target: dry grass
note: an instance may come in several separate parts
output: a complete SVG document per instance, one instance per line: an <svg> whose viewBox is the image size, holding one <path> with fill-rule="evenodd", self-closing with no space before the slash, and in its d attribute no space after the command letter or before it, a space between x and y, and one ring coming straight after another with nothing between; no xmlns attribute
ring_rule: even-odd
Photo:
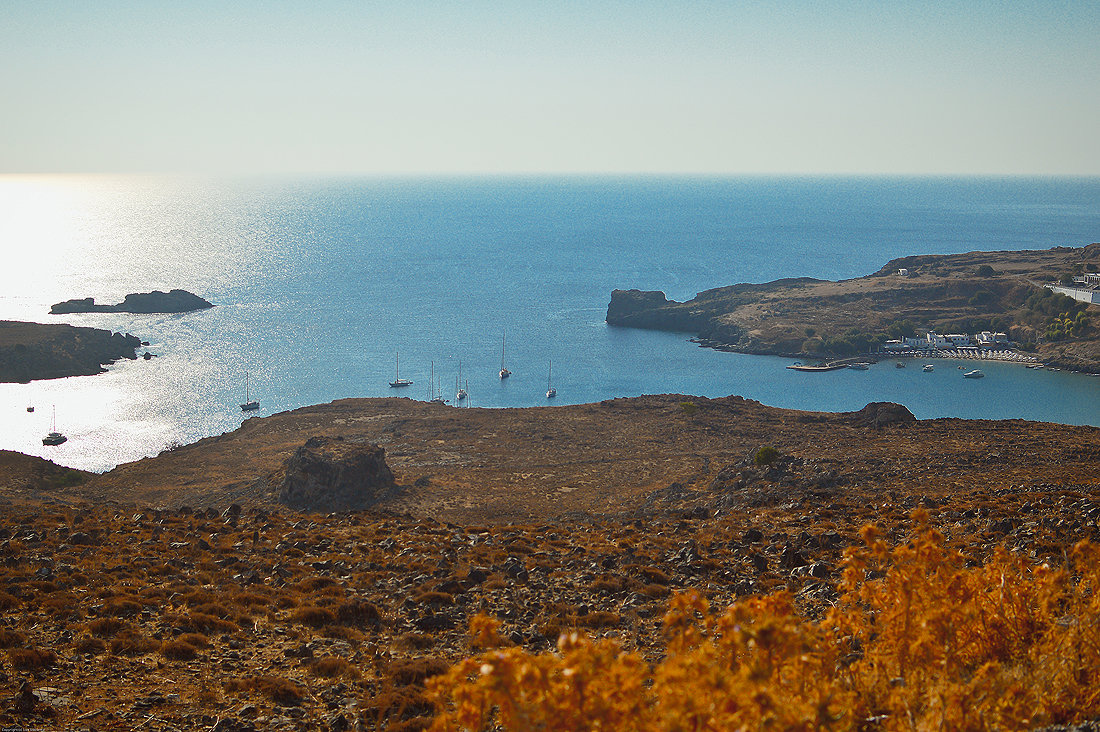
<svg viewBox="0 0 1100 732"><path fill-rule="evenodd" d="M9 649L8 654L12 665L16 670L25 671L36 671L55 666L58 660L56 654L50 650L35 648L27 648L23 649Z"/></svg>

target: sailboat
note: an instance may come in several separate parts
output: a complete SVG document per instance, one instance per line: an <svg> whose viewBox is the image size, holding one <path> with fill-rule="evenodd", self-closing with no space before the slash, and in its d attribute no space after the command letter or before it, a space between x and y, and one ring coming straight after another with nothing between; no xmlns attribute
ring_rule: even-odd
<svg viewBox="0 0 1100 732"><path fill-rule="evenodd" d="M434 378L434 360L431 364L431 368L429 386L429 403L448 404L447 400L443 398L442 393L437 393Z"/></svg>
<svg viewBox="0 0 1100 732"><path fill-rule="evenodd" d="M42 438L42 444L48 446L57 446L67 441L67 437L56 430L56 407L54 407L51 425L51 430L46 437Z"/></svg>
<svg viewBox="0 0 1100 732"><path fill-rule="evenodd" d="M398 351L396 361L397 361L396 366L395 380L389 382L390 387L405 387L413 384L412 380L399 378L399 353Z"/></svg>
<svg viewBox="0 0 1100 732"><path fill-rule="evenodd" d="M257 400L252 400L250 396L250 390L249 375L246 371L246 398L244 403L240 404L240 407L243 412L254 411L259 409L261 403Z"/></svg>
<svg viewBox="0 0 1100 732"><path fill-rule="evenodd" d="M556 389L551 385L552 362L551 361L548 371L548 388L546 394L547 399L555 397L557 393Z"/></svg>
<svg viewBox="0 0 1100 732"><path fill-rule="evenodd" d="M505 335L506 334L502 333L502 348L501 367L499 372L499 376L502 380L508 377L512 374L505 366Z"/></svg>
<svg viewBox="0 0 1100 732"><path fill-rule="evenodd" d="M466 399L468 395L467 389L458 385L461 377L461 363L460 361L459 366L458 374L456 374L456 402L461 401Z"/></svg>

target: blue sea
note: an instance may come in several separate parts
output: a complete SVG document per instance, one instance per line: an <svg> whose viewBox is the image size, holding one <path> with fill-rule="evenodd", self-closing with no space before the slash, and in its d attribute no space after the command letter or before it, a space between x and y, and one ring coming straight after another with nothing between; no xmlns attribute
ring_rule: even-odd
<svg viewBox="0 0 1100 732"><path fill-rule="evenodd" d="M132 333L149 342L156 359L120 362L101 375L0 386L0 447L45 456L66 465L99 471L241 425L246 374L262 415L347 397L405 396L426 400L432 370L445 397L453 401L457 379L468 386L472 407L529 407L670 392L713 397L736 394L774 406L827 411L855 410L877 399L901 402L919 417L1011 418L1100 426L1100 379L1075 374L1041 372L1009 364L984 363L985 380L963 380L952 362L939 361L933 374L883 363L868 370L805 374L786 370L789 359L723 353L697 347L681 334L607 327L603 318L613 288L658 289L681 301L709 287L795 276L848 279L875 271L892 258L915 254L1079 246L1100 240L1100 178L662 178L206 179L82 176L0 177L0 318L85 325ZM214 309L179 315L47 315L51 303L80 296L118 303L127 293L179 287L214 301ZM62 447L41 446L56 409L56 426L70 438ZM390 389L399 352L401 375L416 382L405 390ZM503 337L511 379L498 379ZM556 400L545 397L551 367Z"/></svg>

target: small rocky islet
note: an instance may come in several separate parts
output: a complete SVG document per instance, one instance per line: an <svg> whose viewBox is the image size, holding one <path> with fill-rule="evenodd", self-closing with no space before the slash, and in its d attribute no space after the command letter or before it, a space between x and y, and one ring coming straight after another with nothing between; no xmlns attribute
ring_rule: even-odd
<svg viewBox="0 0 1100 732"><path fill-rule="evenodd" d="M96 304L92 297L73 299L52 305L49 314L98 313L106 312L142 314L171 313L182 313L214 307L209 301L183 289L173 289L167 292L156 290L146 293L135 293L127 294L122 302L114 305Z"/></svg>

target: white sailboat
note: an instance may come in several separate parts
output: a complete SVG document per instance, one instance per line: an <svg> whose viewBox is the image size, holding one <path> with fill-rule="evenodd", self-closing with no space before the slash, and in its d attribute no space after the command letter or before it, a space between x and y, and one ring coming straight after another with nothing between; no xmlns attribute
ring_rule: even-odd
<svg viewBox="0 0 1100 732"><path fill-rule="evenodd" d="M250 384L249 375L246 371L246 397L244 403L240 404L240 407L243 412L254 411L259 409L260 405L260 401L251 399L250 394Z"/></svg>
<svg viewBox="0 0 1100 732"><path fill-rule="evenodd" d="M546 394L547 399L553 398L557 395L557 391L551 384L552 364L552 360L548 369L548 386Z"/></svg>
<svg viewBox="0 0 1100 732"><path fill-rule="evenodd" d="M441 390L437 394L434 378L434 361L432 361L431 366L429 386L429 403L448 404L448 402L442 395Z"/></svg>
<svg viewBox="0 0 1100 732"><path fill-rule="evenodd" d="M395 380L389 382L390 387L406 387L413 384L412 380L400 378L399 371L399 351L396 355L396 365Z"/></svg>
<svg viewBox="0 0 1100 732"><path fill-rule="evenodd" d="M54 407L51 425L51 430L46 437L42 438L42 444L46 446L56 446L62 444L67 441L67 437L56 430L56 407Z"/></svg>
<svg viewBox="0 0 1100 732"><path fill-rule="evenodd" d="M502 380L508 377L512 374L505 366L505 338L506 334L502 332L502 348L501 367L499 372L499 376Z"/></svg>
<svg viewBox="0 0 1100 732"><path fill-rule="evenodd" d="M459 367L458 372L456 375L456 402L461 401L466 399L468 395L467 389L459 386L461 375L461 362L459 362Z"/></svg>

